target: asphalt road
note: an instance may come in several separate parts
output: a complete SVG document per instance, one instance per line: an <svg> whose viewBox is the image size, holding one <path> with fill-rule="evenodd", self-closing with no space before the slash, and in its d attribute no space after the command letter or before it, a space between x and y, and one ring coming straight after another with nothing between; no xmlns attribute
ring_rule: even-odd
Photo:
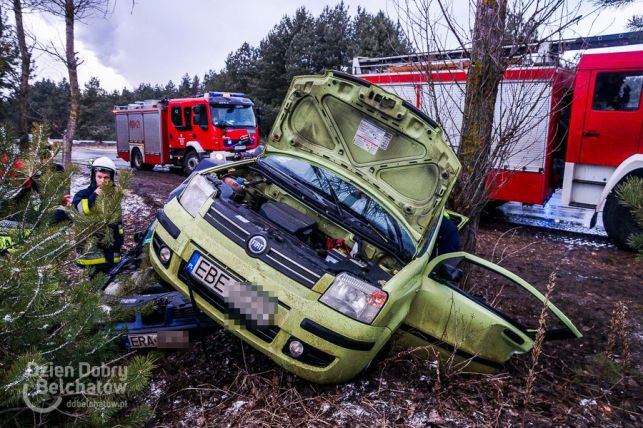
<svg viewBox="0 0 643 428"><path fill-rule="evenodd" d="M129 163L117 157L116 146L99 147L95 146L74 146L72 150L72 162L81 165L88 165L89 162L99 157L106 156L113 160L118 169L130 169ZM57 157L60 158L61 154Z"/></svg>

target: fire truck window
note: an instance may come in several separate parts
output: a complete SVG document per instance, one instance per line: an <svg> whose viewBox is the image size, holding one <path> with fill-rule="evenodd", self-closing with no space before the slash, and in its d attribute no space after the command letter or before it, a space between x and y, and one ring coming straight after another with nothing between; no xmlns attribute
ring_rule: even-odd
<svg viewBox="0 0 643 428"><path fill-rule="evenodd" d="M638 110L641 96L641 92L643 84L643 71L638 71L634 72L606 73L599 73L596 78L592 108L601 111L633 111Z"/></svg>
<svg viewBox="0 0 643 428"><path fill-rule="evenodd" d="M190 107L185 107L184 110L184 120L185 126L181 128L183 129L181 130L191 130L192 128L192 119L191 121L192 108Z"/></svg>
<svg viewBox="0 0 643 428"><path fill-rule="evenodd" d="M173 124L177 127L181 127L183 126L183 122L181 112L181 107L177 106L171 108L171 120Z"/></svg>

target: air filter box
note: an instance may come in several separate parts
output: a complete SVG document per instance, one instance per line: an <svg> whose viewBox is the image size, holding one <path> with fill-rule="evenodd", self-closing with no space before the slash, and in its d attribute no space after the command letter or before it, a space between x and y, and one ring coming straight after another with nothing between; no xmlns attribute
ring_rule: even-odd
<svg viewBox="0 0 643 428"><path fill-rule="evenodd" d="M302 239L306 237L312 232L315 220L309 217L295 209L283 203L273 202L266 202L260 208L259 213L264 217L288 232Z"/></svg>

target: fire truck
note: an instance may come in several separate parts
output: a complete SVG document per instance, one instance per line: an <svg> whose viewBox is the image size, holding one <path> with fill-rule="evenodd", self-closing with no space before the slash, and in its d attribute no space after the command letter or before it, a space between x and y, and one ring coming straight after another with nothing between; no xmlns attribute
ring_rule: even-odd
<svg viewBox="0 0 643 428"><path fill-rule="evenodd" d="M260 150L260 142L258 112L252 101L240 93L209 92L192 98L152 100L141 101L124 106L115 106L113 111L115 115L118 156L128 162L136 169L151 169L156 165L172 165L182 167L187 174L192 173L202 158L211 158L219 160L236 160L255 156Z"/></svg>
<svg viewBox="0 0 643 428"><path fill-rule="evenodd" d="M527 204L544 204L556 188L561 188L563 206L590 208L594 214L585 216L586 227L595 227L598 213L602 213L603 224L609 237L620 247L625 248L628 237L639 228L630 212L619 203L614 188L631 176L643 176L643 107L640 99L643 82L643 46L631 46L643 43L643 31L562 41L534 47L535 54L524 54L507 69L499 87L494 118L495 129L512 126L512 121L520 121L520 130L498 169L492 170L493 180L490 192L491 200L520 202ZM416 107L438 115L446 137L457 152L469 58L465 50L456 50L447 52L418 54L381 58L354 58L352 73L397 94ZM584 50L576 67L565 66L561 53L577 50ZM627 52L600 52L591 49L619 46L628 45Z"/></svg>

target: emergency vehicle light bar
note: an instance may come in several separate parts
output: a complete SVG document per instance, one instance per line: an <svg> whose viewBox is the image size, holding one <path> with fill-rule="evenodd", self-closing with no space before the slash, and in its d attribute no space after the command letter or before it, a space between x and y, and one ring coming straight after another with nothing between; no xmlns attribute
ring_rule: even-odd
<svg viewBox="0 0 643 428"><path fill-rule="evenodd" d="M239 98L245 97L245 94L241 93L220 92L207 92L205 96L206 98L215 97L224 97L228 98L232 97Z"/></svg>

